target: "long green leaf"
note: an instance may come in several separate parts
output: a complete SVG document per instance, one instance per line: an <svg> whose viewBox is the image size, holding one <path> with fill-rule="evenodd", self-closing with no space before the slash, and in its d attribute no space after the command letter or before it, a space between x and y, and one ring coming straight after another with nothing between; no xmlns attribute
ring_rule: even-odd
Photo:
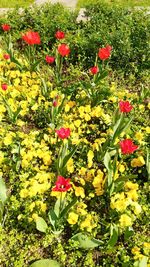
<svg viewBox="0 0 150 267"><path fill-rule="evenodd" d="M52 226L55 228L56 222L58 218L55 213L54 210L50 210L48 214L49 219Z"/></svg>
<svg viewBox="0 0 150 267"><path fill-rule="evenodd" d="M63 210L60 215L60 217L64 217L75 203L77 202L77 198L74 198Z"/></svg>
<svg viewBox="0 0 150 267"><path fill-rule="evenodd" d="M104 157L104 164L107 170L109 171L110 169L110 164L111 158L109 152L106 152L105 156Z"/></svg>
<svg viewBox="0 0 150 267"><path fill-rule="evenodd" d="M111 231L111 236L108 242L108 247L115 247L113 246L117 243L118 237L118 229L117 225L113 224L115 225L111 224L110 233Z"/></svg>
<svg viewBox="0 0 150 267"><path fill-rule="evenodd" d="M0 176L0 199L2 202L3 203L6 201L7 197L7 191L5 183L2 178L2 176Z"/></svg>
<svg viewBox="0 0 150 267"><path fill-rule="evenodd" d="M55 204L54 208L54 212L57 217L58 219L60 215L60 208L61 202L61 198L58 198Z"/></svg>
<svg viewBox="0 0 150 267"><path fill-rule="evenodd" d="M74 154L77 148L77 147L78 146L74 147L70 153L66 156L65 157L63 161L63 163L62 167L63 169L66 165L68 161Z"/></svg>

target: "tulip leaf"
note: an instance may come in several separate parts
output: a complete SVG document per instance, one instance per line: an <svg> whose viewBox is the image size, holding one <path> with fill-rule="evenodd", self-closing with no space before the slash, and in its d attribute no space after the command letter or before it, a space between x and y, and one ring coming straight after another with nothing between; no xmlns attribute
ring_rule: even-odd
<svg viewBox="0 0 150 267"><path fill-rule="evenodd" d="M38 217L36 220L36 229L40 231L41 232L47 233L46 232L46 231L48 227L47 223L45 221L42 217Z"/></svg>
<svg viewBox="0 0 150 267"><path fill-rule="evenodd" d="M113 224L111 224L110 231L110 238L107 245L109 246L107 247L115 247L113 246L117 243L118 237L118 229L117 225Z"/></svg>
<svg viewBox="0 0 150 267"><path fill-rule="evenodd" d="M77 233L79 234L74 235L71 239L78 242L79 243L79 247L81 248L88 249L100 246L101 244L102 246L104 242L100 240L94 239L96 238L91 238L87 235L82 233Z"/></svg>
<svg viewBox="0 0 150 267"><path fill-rule="evenodd" d="M55 213L54 210L50 210L48 214L49 219L52 226L55 228L55 225L58 218Z"/></svg>
<svg viewBox="0 0 150 267"><path fill-rule="evenodd" d="M5 183L0 175L0 199L2 202L3 203L6 201L7 197L7 191Z"/></svg>
<svg viewBox="0 0 150 267"><path fill-rule="evenodd" d="M44 260L39 260L30 265L30 267L60 267L60 265L57 261L48 259L42 259Z"/></svg>
<svg viewBox="0 0 150 267"><path fill-rule="evenodd" d="M59 218L60 212L61 199L59 198L58 198L55 204L54 208L54 212L57 217L58 218Z"/></svg>
<svg viewBox="0 0 150 267"><path fill-rule="evenodd" d="M77 202L77 198L74 198L63 210L60 215L60 217L64 217L75 203Z"/></svg>
<svg viewBox="0 0 150 267"><path fill-rule="evenodd" d="M132 227L128 227L125 232L124 234L124 238L126 242L134 233L134 231Z"/></svg>
<svg viewBox="0 0 150 267"><path fill-rule="evenodd" d="M64 168L69 160L74 154L77 148L77 147L78 146L74 147L70 153L66 156L65 156L63 160L63 164L62 168Z"/></svg>
<svg viewBox="0 0 150 267"><path fill-rule="evenodd" d="M109 169L110 171L110 164L111 158L109 153L107 151L104 157L104 164L108 171Z"/></svg>

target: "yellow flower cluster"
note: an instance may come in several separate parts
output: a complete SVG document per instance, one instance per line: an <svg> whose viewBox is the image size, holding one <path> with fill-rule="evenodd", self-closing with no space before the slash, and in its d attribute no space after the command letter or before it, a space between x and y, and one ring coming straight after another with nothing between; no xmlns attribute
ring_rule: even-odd
<svg viewBox="0 0 150 267"><path fill-rule="evenodd" d="M49 190L51 186L51 179L53 179L54 175L53 173L47 173L42 171L36 174L36 175L25 182L24 181L23 187L24 187L20 192L20 196L21 198L34 197L34 196L42 194Z"/></svg>
<svg viewBox="0 0 150 267"><path fill-rule="evenodd" d="M127 214L122 214L119 221L121 227L124 227L132 225L133 221L131 217L135 218L132 215L131 211L133 211L136 216L140 214L142 210L142 209L138 202L137 203L138 195L137 191L138 189L138 184L134 183L133 183L129 181L125 183L125 192L118 193L111 197L111 202L110 206L112 209L116 209L119 212L123 213L127 211L127 207L128 209L128 211L131 216L132 217L128 216Z"/></svg>
<svg viewBox="0 0 150 267"><path fill-rule="evenodd" d="M132 167L143 167L141 166L145 165L145 161L143 157L144 156L140 156L137 158L132 159L131 164Z"/></svg>
<svg viewBox="0 0 150 267"><path fill-rule="evenodd" d="M135 261L136 260L140 260L144 257L146 256L149 257L150 253L150 243L146 242L145 242L142 244L142 248L136 247L138 246L133 247L131 251L134 256ZM148 265L148 267L150 263L149 261ZM143 250L143 254L142 252Z"/></svg>

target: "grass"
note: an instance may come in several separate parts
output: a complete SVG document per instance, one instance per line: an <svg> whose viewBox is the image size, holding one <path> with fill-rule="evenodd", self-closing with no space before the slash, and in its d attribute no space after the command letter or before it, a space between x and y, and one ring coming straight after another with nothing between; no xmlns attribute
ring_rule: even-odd
<svg viewBox="0 0 150 267"><path fill-rule="evenodd" d="M11 1L7 0L0 0L0 8L7 8L22 7L26 7L35 2L33 1L35 0L9 0Z"/></svg>
<svg viewBox="0 0 150 267"><path fill-rule="evenodd" d="M150 6L150 1L148 0L103 0L103 2L110 4L113 4L123 6L132 7L137 6L146 7ZM97 3L102 2L102 0L78 0L77 6L79 7L83 7L87 4L93 3Z"/></svg>

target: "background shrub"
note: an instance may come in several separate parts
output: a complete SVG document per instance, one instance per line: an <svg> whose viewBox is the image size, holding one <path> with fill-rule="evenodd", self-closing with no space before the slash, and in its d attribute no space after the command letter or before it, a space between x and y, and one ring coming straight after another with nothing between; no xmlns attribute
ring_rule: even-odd
<svg viewBox="0 0 150 267"><path fill-rule="evenodd" d="M70 59L71 62L80 64L87 68L88 68L94 64L96 53L98 52L98 48L109 44L113 47L113 51L110 64L113 70L122 71L127 75L131 73L135 74L137 77L142 72L149 69L150 64L149 59L150 58L149 47L150 20L146 10L142 10L130 9L117 6L106 5L106 3L100 1L100 2L92 4L86 6L86 15L88 19L86 23L76 21L77 15L77 11L73 12L69 11L59 4L52 5L50 4L43 5L42 7L34 7L29 9L25 9L20 15L19 10L11 11L6 18L1 18L0 23L9 22L12 26L12 30L13 40L17 42L18 47L22 48L21 35L20 33L32 28L34 31L38 31L41 36L42 45L38 48L46 51L52 48L53 45L56 40L54 35L58 29L67 33L65 42L69 42L72 51Z"/></svg>

